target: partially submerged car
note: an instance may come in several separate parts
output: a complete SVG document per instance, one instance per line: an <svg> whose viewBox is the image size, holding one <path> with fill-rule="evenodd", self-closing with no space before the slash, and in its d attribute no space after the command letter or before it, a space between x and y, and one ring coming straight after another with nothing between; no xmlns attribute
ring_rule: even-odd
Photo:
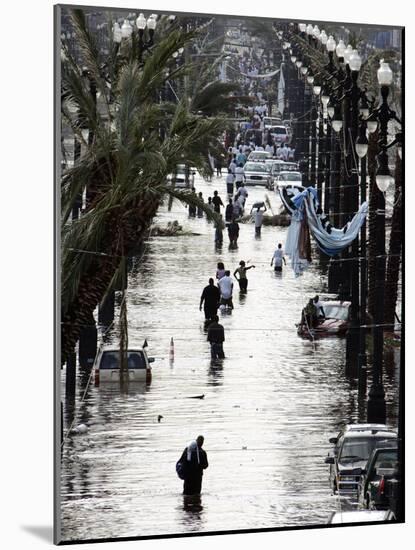
<svg viewBox="0 0 415 550"><path fill-rule="evenodd" d="M328 441L334 445L333 454L326 457L325 463L330 465L329 477L331 486L334 493L350 495L357 497L359 481L363 469L364 469L373 450L384 446L386 442L396 442L397 434L393 429L381 424L358 424L354 425L348 425L341 431L337 437L331 437Z"/></svg>
<svg viewBox="0 0 415 550"><path fill-rule="evenodd" d="M120 362L120 349L112 347L104 347L98 351L93 367L95 380L95 385L98 386L102 383L113 382L120 382L121 377ZM128 373L128 382L144 382L148 384L151 382L152 374L150 363L154 362L154 358L148 357L144 347L135 347L126 350L126 373Z"/></svg>
<svg viewBox="0 0 415 550"><path fill-rule="evenodd" d="M273 181L271 170L272 166L268 163L262 162L252 162L248 160L244 167L244 181L245 185L265 185L265 187L269 189L272 187Z"/></svg>
<svg viewBox="0 0 415 550"><path fill-rule="evenodd" d="M387 510L390 506L389 497L387 489L389 480L396 479L398 462L398 450L395 439L388 445L384 444L379 448L373 450L366 466L362 471L358 487L358 497L359 503L367 509L372 510Z"/></svg>
<svg viewBox="0 0 415 550"><path fill-rule="evenodd" d="M194 186L194 177L196 172L189 167L184 164L177 164L175 173L168 176L168 179L174 187L179 188L190 188Z"/></svg>
<svg viewBox="0 0 415 550"><path fill-rule="evenodd" d="M298 335L303 337L310 338L334 336L344 336L349 328L349 315L351 303L350 301L326 301L322 303L325 316L324 318L318 319L317 324L313 327L308 326L306 323L299 323L297 331Z"/></svg>

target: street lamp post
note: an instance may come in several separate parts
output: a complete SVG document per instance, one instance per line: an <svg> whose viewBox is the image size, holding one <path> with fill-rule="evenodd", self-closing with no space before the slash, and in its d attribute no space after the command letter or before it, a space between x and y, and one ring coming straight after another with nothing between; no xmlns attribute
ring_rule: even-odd
<svg viewBox="0 0 415 550"><path fill-rule="evenodd" d="M350 218L356 213L359 207L359 187L358 166L356 165L355 144L357 140L359 113L359 101L361 93L357 83L358 76L362 61L356 50L355 49L349 57L349 65L351 72L351 87L346 93L350 99L350 127L349 129L350 135L345 138L349 144L348 155L347 153L349 177L347 181L349 187L347 191L348 199L347 204ZM351 258L354 258L349 262L351 305L351 316L350 329L347 336L346 349L346 360L349 370L356 371L359 348L359 328L360 324L359 295L359 243L357 238L352 242L351 251Z"/></svg>
<svg viewBox="0 0 415 550"><path fill-rule="evenodd" d="M383 335L385 275L386 271L385 242L385 198L384 193L393 179L389 170L387 149L388 123L392 118L400 122L396 115L389 107L388 102L389 88L392 82L393 75L389 65L382 60L377 74L381 92L382 102L379 108L372 112L368 119L369 122L379 121L379 138L378 143L380 151L377 157L376 189L374 191L377 195L376 228L376 252L375 309L373 333L373 374L367 408L367 422L386 422L385 392L383 386L383 350L384 340Z"/></svg>
<svg viewBox="0 0 415 550"><path fill-rule="evenodd" d="M367 294L367 272L366 245L367 231L365 222L362 226L360 232L360 319L359 342L358 369L358 387L360 395L365 395L366 391L367 370L366 369L367 362L366 351L366 330L365 326L366 322ZM361 203L367 200L367 164L368 140L366 136L367 127L363 117L366 116L365 100L364 96L361 100L361 109L360 107L361 120L358 137L355 144L356 152L360 160L360 193Z"/></svg>

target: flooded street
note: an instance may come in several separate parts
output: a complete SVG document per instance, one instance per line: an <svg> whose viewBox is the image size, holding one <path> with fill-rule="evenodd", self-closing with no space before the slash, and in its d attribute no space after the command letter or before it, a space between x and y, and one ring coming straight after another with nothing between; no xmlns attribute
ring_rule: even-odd
<svg viewBox="0 0 415 550"><path fill-rule="evenodd" d="M359 412L357 383L344 375L345 339L331 338L313 342L298 337L295 326L308 299L317 293L326 298L327 280L316 260L302 277L295 278L288 259L282 275L275 274L269 263L277 243L285 243L287 227L263 227L261 239L254 239L254 224L241 224L237 250L229 250L226 230L222 250L215 249L213 225L204 218L189 219L186 208L176 202L169 213L165 204L154 223L163 226L173 219L198 236L151 237L146 241L143 259L137 259L128 277L128 306L129 346L140 345L147 339L149 356L154 356L152 385L131 384L127 393L121 393L118 385L90 385L81 403L89 373L79 372L75 409L64 400L65 432L71 424L88 423L89 433L67 437L63 451L61 485L62 540L119 537L325 524L330 512L348 504L331 495L324 458L331 449L328 439L346 422L366 419ZM221 260L232 275L241 260L257 267L248 271L248 294L240 296L237 282L234 287L234 309L231 315L221 315L225 336L223 365L211 365L209 345L203 328L204 316L199 310L200 295ZM210 467L205 471L200 505L189 507L183 501L182 482L175 473L175 464L188 442L203 433ZM395 387L397 376L393 362L385 377L388 423L396 424ZM196 192L202 191L205 200L217 189L225 204L225 177L207 182L196 176ZM264 199L264 187L249 187L245 214L254 202ZM268 191L275 214L281 203L273 191ZM170 338L174 339L174 362L169 361ZM109 342L118 343L115 331ZM64 396L64 370L62 374L62 392Z"/></svg>

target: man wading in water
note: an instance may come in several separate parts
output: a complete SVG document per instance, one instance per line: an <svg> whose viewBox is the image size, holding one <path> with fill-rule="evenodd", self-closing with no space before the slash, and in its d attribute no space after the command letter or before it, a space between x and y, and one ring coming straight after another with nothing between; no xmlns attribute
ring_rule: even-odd
<svg viewBox="0 0 415 550"><path fill-rule="evenodd" d="M204 437L200 434L195 441L193 441L185 448L179 461L183 464L184 470L184 481L183 494L188 496L193 495L199 495L201 492L203 472L208 466L207 454L202 448L204 441Z"/></svg>

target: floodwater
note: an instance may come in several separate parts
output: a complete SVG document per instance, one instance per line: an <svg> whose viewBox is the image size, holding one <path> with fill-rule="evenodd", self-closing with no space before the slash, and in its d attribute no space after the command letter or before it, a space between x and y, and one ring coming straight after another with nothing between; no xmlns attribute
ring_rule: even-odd
<svg viewBox="0 0 415 550"><path fill-rule="evenodd" d="M155 222L161 226L174 219L198 236L149 237L142 259L135 263L129 277L128 294L129 346L140 345L147 338L149 355L156 358L150 387L131 383L127 392L121 392L118 385L89 386L83 399L88 373L79 373L76 403L64 402L66 431L72 423L88 423L88 433L68 436L63 449L61 484L62 540L120 537L325 524L330 512L351 505L331 495L324 458L332 448L327 441L346 422L364 420L365 403L359 405L356 382L345 376L345 339L323 339L315 343L297 337L295 325L308 298L317 293L326 298L327 279L317 262L300 278L295 278L288 264L282 275L275 275L269 264L277 242L285 243L287 228L263 227L261 239L255 239L253 224L241 225L238 250L229 250L226 232L222 249L214 249L214 227L204 218L189 219L184 206L174 202L171 213L163 206ZM220 317L225 329L225 359L222 365L211 365L209 347L203 327L204 317L198 306L201 292L221 259L232 274L241 259L257 267L248 272L248 294L242 297L235 281L233 314ZM203 433L210 467L205 471L200 502L189 506L182 498L182 483L176 475L175 464L187 443ZM384 378L389 422L396 424L396 367L393 360ZM196 191L202 191L205 199L217 188L225 203L225 178L205 182L196 176ZM265 197L264 187L250 188L246 208ZM276 212L281 201L269 190L272 205ZM174 362L169 361L170 339L174 339ZM109 339L117 343L116 332Z"/></svg>

